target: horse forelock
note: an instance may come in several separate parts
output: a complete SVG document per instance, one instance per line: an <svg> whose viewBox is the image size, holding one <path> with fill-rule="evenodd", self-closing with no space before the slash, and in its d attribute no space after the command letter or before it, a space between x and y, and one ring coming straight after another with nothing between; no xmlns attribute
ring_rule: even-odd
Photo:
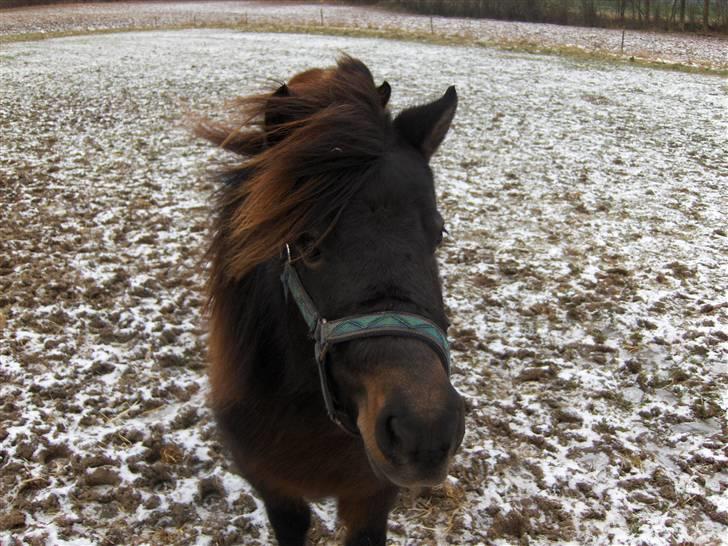
<svg viewBox="0 0 728 546"><path fill-rule="evenodd" d="M383 107L370 71L361 61L345 56L340 59L335 68L310 70L293 77L288 84L288 93L279 96L275 92L244 97L236 101L238 124L217 123L206 120L196 126L198 134L242 156L243 161L222 175L229 182L220 188L215 209L215 233L210 250L212 268L211 282L240 279L256 266L278 255L285 244L294 242L301 234L322 221L333 221L384 152L391 126L390 114ZM266 112L274 112L281 122L266 127Z"/></svg>

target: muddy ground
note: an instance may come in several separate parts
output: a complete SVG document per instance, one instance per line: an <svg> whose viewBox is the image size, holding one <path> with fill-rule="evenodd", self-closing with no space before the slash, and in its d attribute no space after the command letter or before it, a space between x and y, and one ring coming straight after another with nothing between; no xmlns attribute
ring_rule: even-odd
<svg viewBox="0 0 728 546"><path fill-rule="evenodd" d="M467 398L467 436L444 487L403 495L390 520L391 544L721 544L728 531L728 377L727 168L725 84L720 78L474 48L433 46L376 40L197 30L116 34L4 45L0 55L0 333L0 544L269 544L272 536L259 501L232 470L219 443L205 400L205 320L201 313L202 257L209 224L210 168L226 156L191 137L181 122L186 112L214 110L224 98L261 89L304 68L331 64L341 49L361 58L393 86L393 109L434 97L454 83L462 99L456 123L435 162L440 203L450 234L440 252L454 351L454 384ZM317 504L313 542L328 545L341 537L332 503Z"/></svg>

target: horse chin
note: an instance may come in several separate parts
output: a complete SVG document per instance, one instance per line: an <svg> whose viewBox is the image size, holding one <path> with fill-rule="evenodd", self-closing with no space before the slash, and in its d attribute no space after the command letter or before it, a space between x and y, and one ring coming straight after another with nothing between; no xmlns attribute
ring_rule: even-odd
<svg viewBox="0 0 728 546"><path fill-rule="evenodd" d="M412 478L405 476L396 476L388 475L388 480L397 486L403 488L414 489L437 486L443 482L447 476L447 469L434 475L423 477L416 477Z"/></svg>
<svg viewBox="0 0 728 546"><path fill-rule="evenodd" d="M425 474L418 472L406 467L399 467L387 462L378 462L370 454L368 449L365 449L372 471L377 478L381 481L388 482L398 487L412 489L437 486L443 482L447 477L449 465L449 460L438 468Z"/></svg>

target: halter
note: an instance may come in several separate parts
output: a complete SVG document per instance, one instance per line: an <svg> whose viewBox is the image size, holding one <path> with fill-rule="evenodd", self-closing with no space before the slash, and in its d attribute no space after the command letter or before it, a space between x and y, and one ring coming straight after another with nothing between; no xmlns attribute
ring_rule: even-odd
<svg viewBox="0 0 728 546"><path fill-rule="evenodd" d="M361 338L384 336L412 337L425 342L437 353L448 375L450 371L450 359L449 344L445 333L433 322L417 314L388 311L348 316L330 321L321 317L314 303L305 289L291 261L290 248L286 244L287 258L281 277L286 302L290 294L297 306L307 326L309 337L313 339L315 344L314 348L321 389L327 413L330 419L347 432L353 435L359 435L356 425L351 417L338 406L329 389L325 364L330 347L337 344Z"/></svg>

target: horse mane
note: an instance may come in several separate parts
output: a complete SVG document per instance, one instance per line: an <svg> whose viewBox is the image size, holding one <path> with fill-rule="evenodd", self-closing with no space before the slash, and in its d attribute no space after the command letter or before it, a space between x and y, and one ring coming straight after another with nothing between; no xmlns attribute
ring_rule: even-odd
<svg viewBox="0 0 728 546"><path fill-rule="evenodd" d="M215 285L241 279L259 265L278 255L286 243L292 243L313 226L329 221L328 230L385 149L391 118L382 103L370 71L362 62L344 55L333 68L309 70L294 77L289 83L284 94L276 92L248 96L235 100L237 123L223 123L204 120L197 125L196 133L218 145L242 156L242 162L226 171L216 200L214 234L209 252L212 263L210 297L215 298Z"/></svg>
<svg viewBox="0 0 728 546"><path fill-rule="evenodd" d="M332 228L341 212L385 151L391 130L391 117L384 107L370 72L360 61L344 55L333 68L310 70L297 75L276 91L236 99L231 120L219 123L205 118L196 124L195 133L241 156L242 161L221 173L221 185L216 194L212 240L207 253L210 269L206 290L210 315L210 374L213 406L222 411L240 399L257 354L274 345L270 340L281 337L272 306L276 298L268 280L271 276L267 264L282 252L285 244L294 242L314 227L326 226L322 236Z"/></svg>

